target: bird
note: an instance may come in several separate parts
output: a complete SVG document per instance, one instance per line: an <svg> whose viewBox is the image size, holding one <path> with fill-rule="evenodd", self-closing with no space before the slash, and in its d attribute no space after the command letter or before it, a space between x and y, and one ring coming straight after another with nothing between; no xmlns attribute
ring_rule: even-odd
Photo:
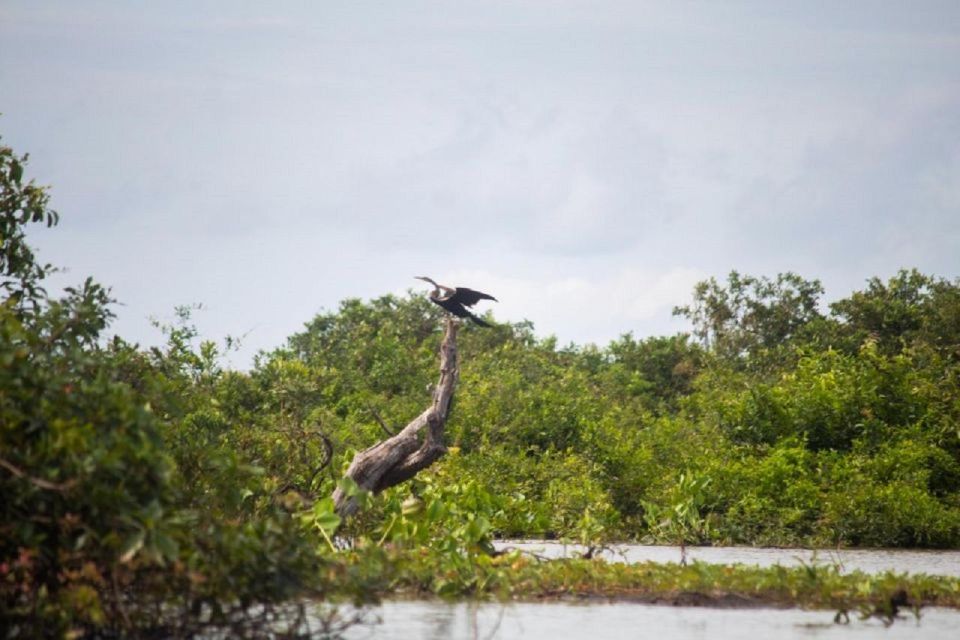
<svg viewBox="0 0 960 640"><path fill-rule="evenodd" d="M491 325L472 313L467 309L483 299L497 301L497 299L491 295L463 287L448 287L437 283L429 277L418 276L414 278L433 284L434 290L428 295L431 301L455 316L462 318L468 318L474 323L483 327L490 327Z"/></svg>

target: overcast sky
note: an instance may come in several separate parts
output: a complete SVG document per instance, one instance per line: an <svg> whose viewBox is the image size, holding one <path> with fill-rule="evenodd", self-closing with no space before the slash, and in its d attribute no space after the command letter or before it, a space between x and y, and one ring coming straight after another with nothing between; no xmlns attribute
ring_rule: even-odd
<svg viewBox="0 0 960 640"><path fill-rule="evenodd" d="M42 2L2 0L0 12L0 136L18 151L31 153L30 174L53 187L53 205L62 215L60 227L31 234L44 259L69 268L65 282L93 275L122 301L114 331L148 345L158 339L147 318L169 318L178 304L204 303L198 322L206 336L245 335L245 347L234 363L245 367L255 351L278 346L317 312L335 309L341 299L425 289L415 274L489 291L502 301L493 307L498 321L532 320L541 335L602 344L628 331L642 337L683 329L670 308L688 301L695 281L735 270L762 276L789 270L824 280L828 298L843 297L871 276L889 277L903 266L950 278L960 276L960 2L564 2L553 0L518 2Z"/></svg>

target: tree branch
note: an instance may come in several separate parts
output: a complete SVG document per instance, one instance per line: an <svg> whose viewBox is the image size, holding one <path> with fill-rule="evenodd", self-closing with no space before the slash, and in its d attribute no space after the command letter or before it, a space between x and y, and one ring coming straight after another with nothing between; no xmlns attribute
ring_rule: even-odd
<svg viewBox="0 0 960 640"><path fill-rule="evenodd" d="M368 405L368 409L383 431L390 437L394 436L395 432L388 426L379 414L372 406Z"/></svg>
<svg viewBox="0 0 960 640"><path fill-rule="evenodd" d="M434 392L431 404L398 433L356 454L345 475L362 488L377 493L408 480L440 458L446 451L443 441L444 428L459 373L456 336L459 325L453 318L447 318L445 332L440 349L440 379ZM336 510L343 519L353 514L357 508L356 500L349 497L338 487L333 495ZM421 443L418 435L426 428L426 433Z"/></svg>

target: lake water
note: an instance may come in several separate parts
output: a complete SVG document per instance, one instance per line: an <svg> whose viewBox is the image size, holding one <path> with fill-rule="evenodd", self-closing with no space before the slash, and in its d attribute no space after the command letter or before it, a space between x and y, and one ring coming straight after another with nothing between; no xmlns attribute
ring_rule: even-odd
<svg viewBox="0 0 960 640"><path fill-rule="evenodd" d="M960 551L941 551L882 549L859 550L811 549L784 549L741 547L687 547L687 561L697 560L713 564L740 564L762 566L781 565L787 567L814 562L820 564L837 564L842 574L858 570L868 573L878 573L889 570L902 573L941 575L960 577ZM606 560L632 563L651 561L661 563L680 562L680 547L652 545L612 545L603 555ZM552 558L566 557L583 553L584 547L543 541L499 541L496 546L500 550L514 548Z"/></svg>
<svg viewBox="0 0 960 640"><path fill-rule="evenodd" d="M388 601L369 611L381 623L352 626L346 633L347 640L480 640L542 640L628 638L649 638L659 640L807 639L884 640L960 638L960 611L942 608L925 608L918 622L909 611L888 628L878 619L860 620L853 614L848 625L834 624L834 611L766 608L734 609L657 605L617 602L588 602L449 603L430 601ZM774 549L737 547L688 547L687 558L711 563L796 566L802 563L837 564L841 572L859 570L870 573L888 571L960 576L960 551ZM603 556L612 561L637 562L679 562L679 547L644 545L616 545ZM583 547L540 541L502 541L496 544L499 549L516 548L553 559L582 553Z"/></svg>
<svg viewBox="0 0 960 640"><path fill-rule="evenodd" d="M347 640L557 640L585 638L589 640L647 638L659 640L773 640L807 639L882 640L948 639L960 637L960 612L941 608L925 608L919 621L910 614L887 628L876 618L864 621L854 618L845 626L833 623L834 612L791 609L722 609L660 606L628 603L575 604L555 602L545 603L461 603L451 604L435 601L397 601L385 603L373 610L381 619L381 624L353 626L344 634Z"/></svg>

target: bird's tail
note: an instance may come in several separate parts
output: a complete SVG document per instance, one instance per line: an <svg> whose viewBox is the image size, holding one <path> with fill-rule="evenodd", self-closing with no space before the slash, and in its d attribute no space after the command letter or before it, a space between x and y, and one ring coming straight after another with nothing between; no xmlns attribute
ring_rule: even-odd
<svg viewBox="0 0 960 640"><path fill-rule="evenodd" d="M468 316L473 323L479 326L486 327L491 327L493 326L479 317L473 314L468 312Z"/></svg>

